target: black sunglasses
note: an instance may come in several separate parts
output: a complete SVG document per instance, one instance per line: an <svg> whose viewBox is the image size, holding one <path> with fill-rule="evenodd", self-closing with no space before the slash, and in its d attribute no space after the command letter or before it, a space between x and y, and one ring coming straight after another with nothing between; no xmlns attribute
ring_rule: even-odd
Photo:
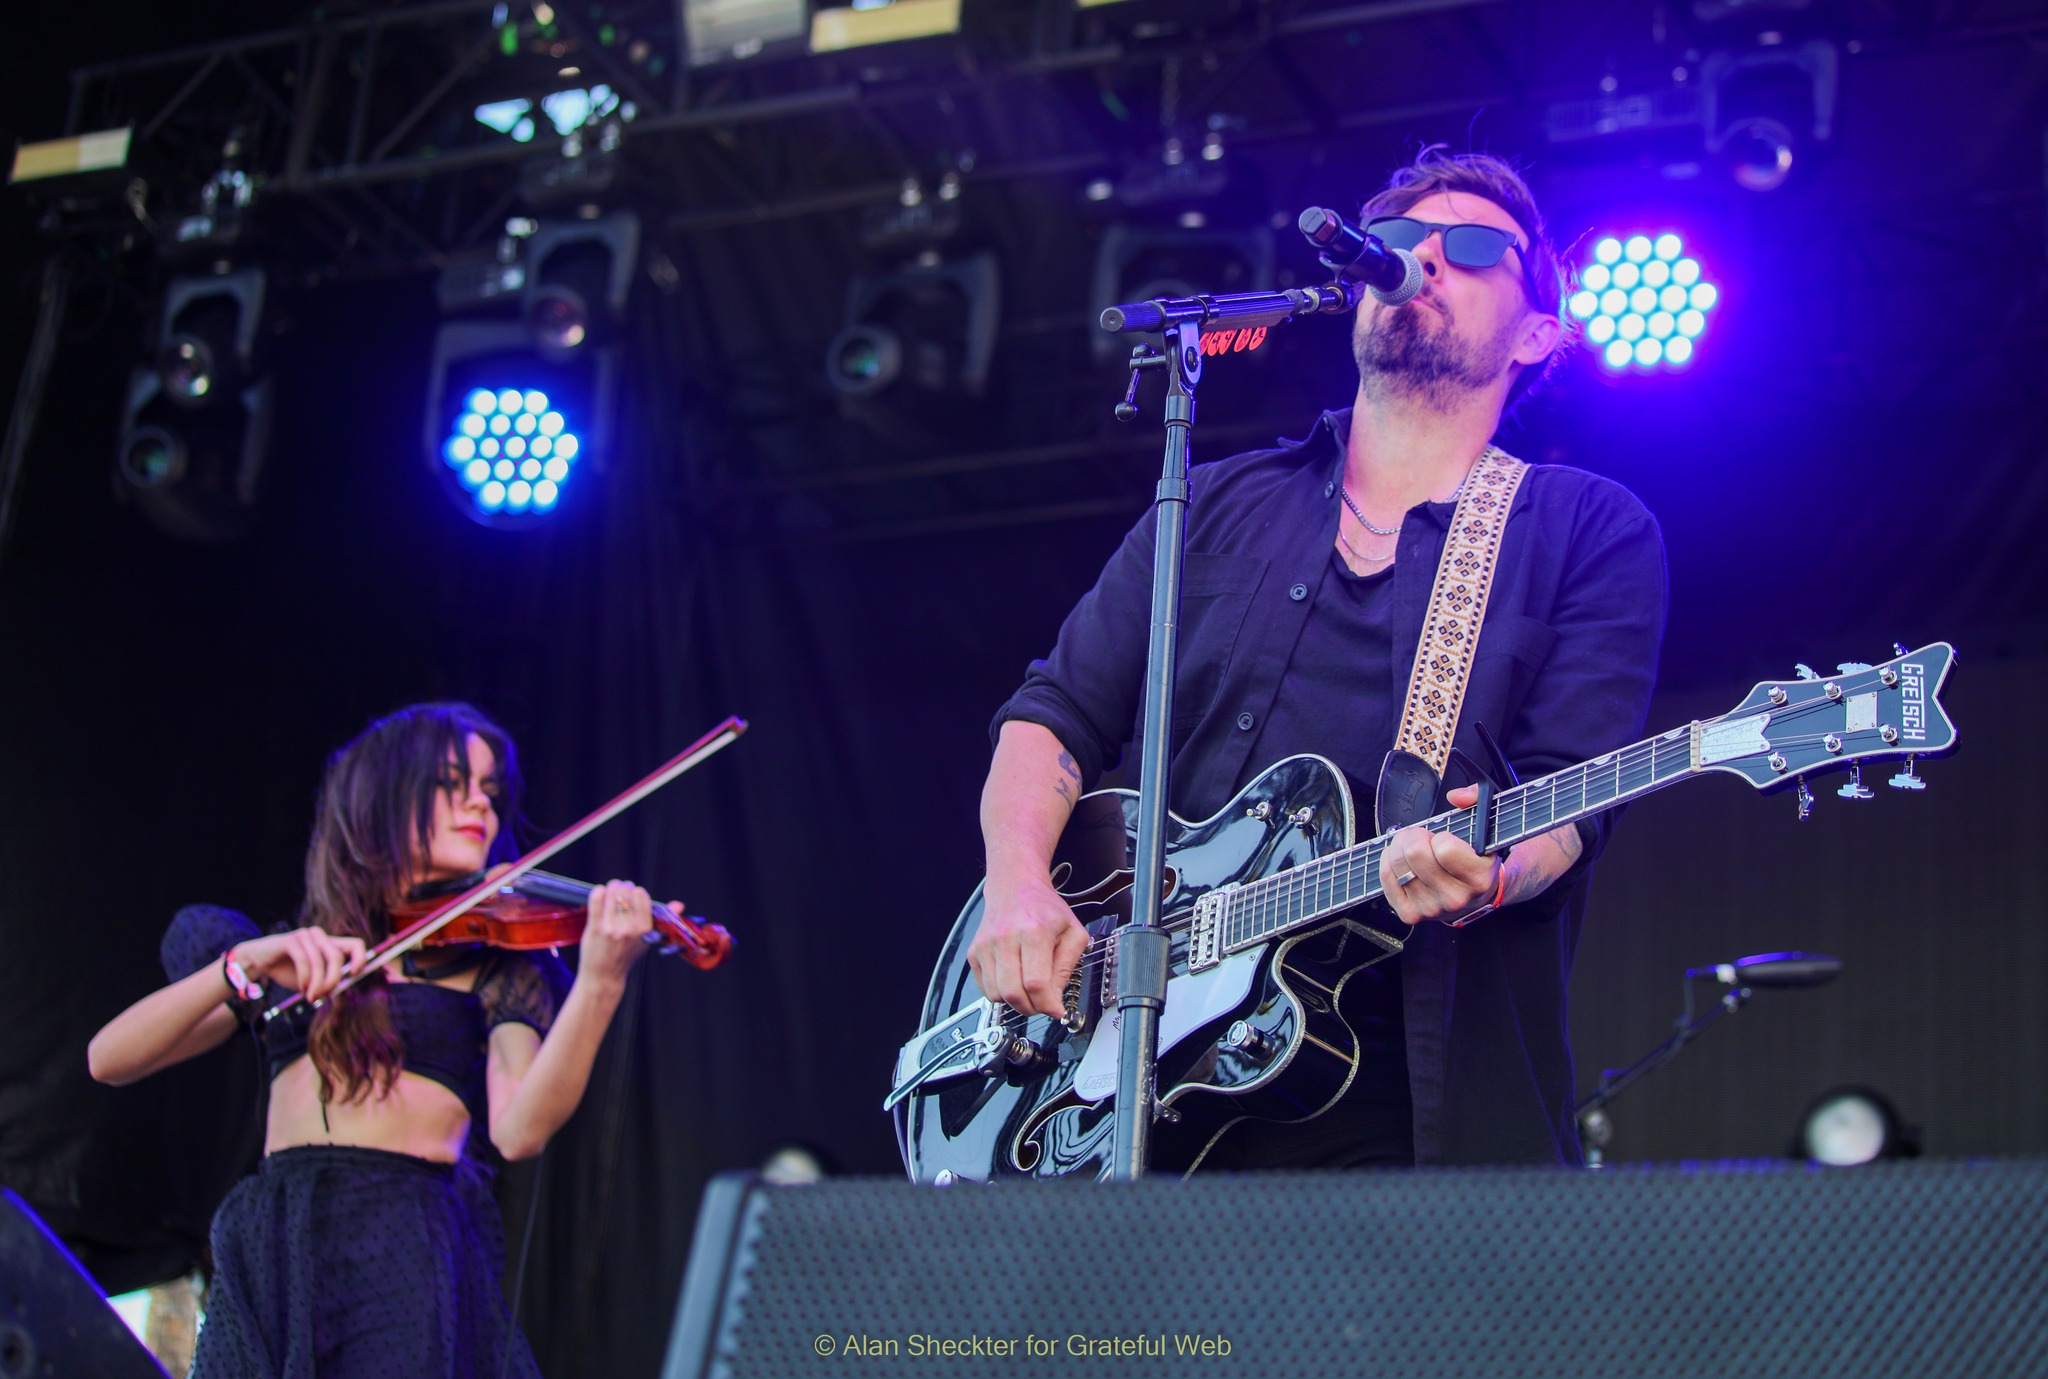
<svg viewBox="0 0 2048 1379"><path fill-rule="evenodd" d="M1409 217L1395 216L1372 219L1364 228L1391 248L1412 251L1434 233L1441 233L1444 256L1451 264L1469 269L1490 268L1500 263L1510 247L1522 252L1521 244L1516 234L1493 226L1475 223L1443 224L1420 221Z"/></svg>

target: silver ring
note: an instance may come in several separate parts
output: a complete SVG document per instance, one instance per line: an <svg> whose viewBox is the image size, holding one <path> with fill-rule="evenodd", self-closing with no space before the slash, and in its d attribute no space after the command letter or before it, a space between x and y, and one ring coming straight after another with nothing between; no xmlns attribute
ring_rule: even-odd
<svg viewBox="0 0 2048 1379"><path fill-rule="evenodd" d="M1415 878L1415 873L1411 871L1405 871L1393 879L1396 886L1404 887L1412 882Z"/></svg>

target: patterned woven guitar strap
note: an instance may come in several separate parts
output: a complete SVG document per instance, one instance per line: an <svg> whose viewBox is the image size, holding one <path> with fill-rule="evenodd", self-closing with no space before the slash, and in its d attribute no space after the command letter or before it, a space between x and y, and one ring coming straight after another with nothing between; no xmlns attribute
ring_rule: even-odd
<svg viewBox="0 0 2048 1379"><path fill-rule="evenodd" d="M1474 462L1451 520L1424 623L1401 720L1395 738L1395 747L1423 759L1440 778L1446 766L1467 685L1497 563L1506 519L1528 465L1490 445Z"/></svg>

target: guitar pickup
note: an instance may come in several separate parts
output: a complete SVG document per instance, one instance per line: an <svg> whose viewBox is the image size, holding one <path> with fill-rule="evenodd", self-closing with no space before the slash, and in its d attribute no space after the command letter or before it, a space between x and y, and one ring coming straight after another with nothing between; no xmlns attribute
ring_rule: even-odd
<svg viewBox="0 0 2048 1379"><path fill-rule="evenodd" d="M1196 974L1218 965L1223 955L1222 918L1228 892L1236 888L1234 883L1206 893L1195 901L1187 950L1189 974Z"/></svg>

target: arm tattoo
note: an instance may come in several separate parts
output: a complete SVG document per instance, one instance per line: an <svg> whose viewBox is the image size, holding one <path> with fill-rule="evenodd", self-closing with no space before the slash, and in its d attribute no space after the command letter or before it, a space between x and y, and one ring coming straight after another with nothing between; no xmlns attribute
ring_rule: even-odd
<svg viewBox="0 0 2048 1379"><path fill-rule="evenodd" d="M1077 764L1071 754L1063 750L1058 755L1058 763L1064 772L1071 777L1077 787L1082 783L1082 776Z"/></svg>

